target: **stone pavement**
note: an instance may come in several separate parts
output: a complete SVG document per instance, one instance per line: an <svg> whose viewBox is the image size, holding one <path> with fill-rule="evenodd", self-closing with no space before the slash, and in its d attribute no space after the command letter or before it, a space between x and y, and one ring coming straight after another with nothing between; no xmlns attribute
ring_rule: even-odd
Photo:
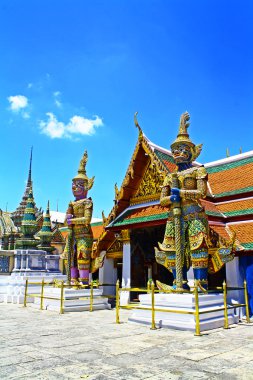
<svg viewBox="0 0 253 380"><path fill-rule="evenodd" d="M226 380L240 379L245 380L253 379L253 325L244 323L234 326L228 330L218 329L209 332L200 337L195 337L192 332L179 331L164 329L152 331L149 327L127 323L127 318L131 311L120 310L121 325L115 324L115 310L104 310L91 312L79 312L60 315L55 312L37 310L29 306L25 308L16 305L0 304L0 379L21 379L28 380L53 379L122 380L136 380L140 379L157 380L221 379Z"/></svg>

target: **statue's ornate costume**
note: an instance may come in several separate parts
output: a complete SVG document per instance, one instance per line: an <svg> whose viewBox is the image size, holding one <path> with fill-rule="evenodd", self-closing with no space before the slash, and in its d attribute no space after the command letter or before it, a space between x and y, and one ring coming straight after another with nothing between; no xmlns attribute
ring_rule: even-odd
<svg viewBox="0 0 253 380"><path fill-rule="evenodd" d="M62 257L67 260L68 266L68 272L70 266L71 280L74 281L78 280L83 283L88 283L89 279L89 274L91 271L91 257L93 241L93 236L90 223L92 218L93 204L92 199L87 197L87 193L91 188L94 181L94 176L92 179L88 179L85 169L88 157L86 151L80 163L77 176L72 179L72 190L75 197L75 201L70 202L66 215L66 221L68 225L68 234L64 251Z"/></svg>
<svg viewBox="0 0 253 380"><path fill-rule="evenodd" d="M201 151L202 145L195 146L191 141L187 132L189 116L187 112L181 115L179 133L176 139L171 146L172 154L178 169L175 173L171 173L165 178L161 193L160 204L169 207L169 213L163 242L158 244L159 249L155 249L157 262L163 265L173 273L174 277L174 287L178 289L189 289L187 282L187 272L190 266L193 266L194 278L200 281L201 285L207 289L207 284L208 268L211 261L210 256L209 249L212 245L209 238L209 228L206 214L199 201L200 198L205 198L207 193L207 173L204 166L193 166L191 161L195 160ZM223 263L232 259L232 255L228 258L232 250L224 248L219 250L222 255ZM163 285L158 282L158 286ZM217 252L213 249L213 253Z"/></svg>

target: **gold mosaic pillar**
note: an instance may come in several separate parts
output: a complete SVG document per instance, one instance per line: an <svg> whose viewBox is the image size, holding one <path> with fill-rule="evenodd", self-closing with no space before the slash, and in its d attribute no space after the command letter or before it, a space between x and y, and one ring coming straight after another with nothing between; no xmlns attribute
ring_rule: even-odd
<svg viewBox="0 0 253 380"><path fill-rule="evenodd" d="M130 234L130 230L123 230L122 229L121 234L123 245L123 257L122 278L122 288L130 288L131 284L131 253ZM128 291L122 291L120 301L121 305L126 305L129 303L130 297L130 292Z"/></svg>

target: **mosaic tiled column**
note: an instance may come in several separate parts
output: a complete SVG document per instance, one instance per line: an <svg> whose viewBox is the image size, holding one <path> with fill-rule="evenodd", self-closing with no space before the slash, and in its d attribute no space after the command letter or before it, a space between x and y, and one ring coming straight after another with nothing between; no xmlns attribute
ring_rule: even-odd
<svg viewBox="0 0 253 380"><path fill-rule="evenodd" d="M130 230L122 230L121 233L123 244L123 258L122 279L122 288L124 287L129 288L131 285L131 255L130 234ZM120 301L121 305L125 305L129 303L130 296L130 292L128 291L125 291L121 292L121 297Z"/></svg>

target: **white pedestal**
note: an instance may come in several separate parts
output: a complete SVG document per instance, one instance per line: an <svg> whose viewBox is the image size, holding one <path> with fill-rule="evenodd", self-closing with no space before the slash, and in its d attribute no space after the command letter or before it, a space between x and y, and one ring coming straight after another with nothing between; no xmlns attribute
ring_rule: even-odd
<svg viewBox="0 0 253 380"><path fill-rule="evenodd" d="M64 312L83 311L90 311L90 289L72 289L64 288L63 310ZM51 297L49 298L44 298L43 304L43 308L47 310L60 311L60 307L61 289L57 288L45 287L44 290L44 297ZM111 305L109 304L107 298L102 297L102 290L98 289L93 289L93 310L111 309ZM35 298L34 303L32 306L36 307L40 307L40 298Z"/></svg>
<svg viewBox="0 0 253 380"><path fill-rule="evenodd" d="M223 300L223 295L217 294L199 294L200 327L200 331L203 331L213 329L224 326L224 310L221 309L224 307ZM167 310L172 310L190 312L195 312L195 300L194 295L185 293L186 294L155 294L155 308ZM155 319L156 327L164 327L185 330L195 331L196 325L196 317L192 314L182 314L173 312L157 311L155 314ZM135 309L129 320L131 322L146 324L151 324L151 310L139 310ZM151 294L139 295L140 303L140 307L147 307L151 308ZM234 315L234 309L228 309L228 323L231 324L238 323L238 316ZM215 310L218 309L217 311L210 312L211 310Z"/></svg>
<svg viewBox="0 0 253 380"><path fill-rule="evenodd" d="M0 302L9 303L22 304L24 301L24 296L26 279L28 279L28 294L36 293L37 294L41 294L41 284L43 277L45 282L53 282L54 279L60 280L66 281L66 276L59 273L54 274L47 272L31 272L26 273L25 275L12 273L11 275L7 276L0 276ZM34 297L28 297L26 302L33 302ZM29 282L36 282L40 284L29 285Z"/></svg>

